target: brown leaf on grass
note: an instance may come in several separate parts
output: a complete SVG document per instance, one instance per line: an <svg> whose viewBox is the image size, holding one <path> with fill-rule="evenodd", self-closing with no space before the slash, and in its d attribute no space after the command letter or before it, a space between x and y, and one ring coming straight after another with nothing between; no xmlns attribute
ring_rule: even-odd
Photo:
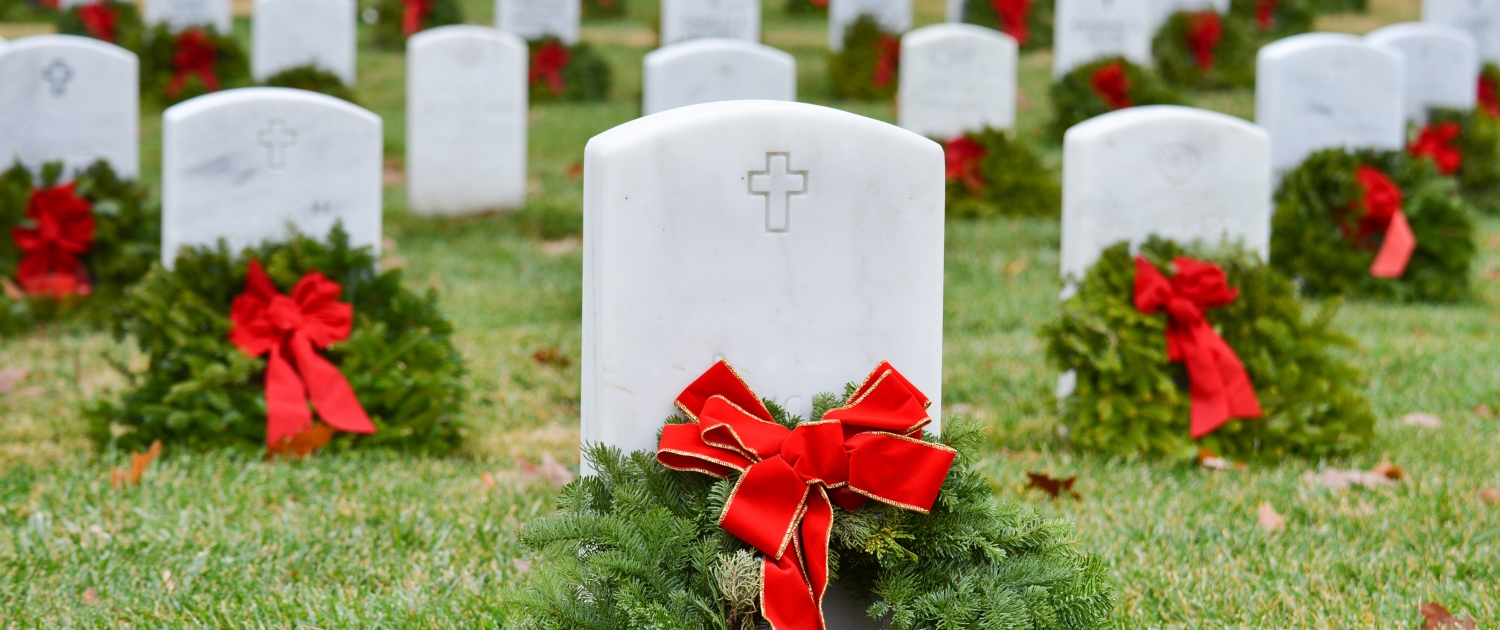
<svg viewBox="0 0 1500 630"><path fill-rule="evenodd" d="M532 358L537 362L544 365L554 365L558 367L565 368L571 365L571 359L565 354L563 354L557 346L548 346L533 353Z"/></svg>
<svg viewBox="0 0 1500 630"><path fill-rule="evenodd" d="M403 183L406 178L404 166L400 160L395 158L387 158L383 164L382 179L382 183L383 187L389 187Z"/></svg>
<svg viewBox="0 0 1500 630"><path fill-rule="evenodd" d="M1480 499L1486 504L1491 506L1500 505L1500 489L1491 487L1481 489L1479 493Z"/></svg>
<svg viewBox="0 0 1500 630"><path fill-rule="evenodd" d="M15 390L17 384L28 376L30 370L11 366L0 369L0 394L5 394L10 393Z"/></svg>
<svg viewBox="0 0 1500 630"><path fill-rule="evenodd" d="M121 488L127 485L134 485L139 483L147 467L160 455L162 448L160 440L155 440L145 452L131 455L131 465L128 472L118 467L113 468L111 472L111 486L115 488Z"/></svg>
<svg viewBox="0 0 1500 630"><path fill-rule="evenodd" d="M536 466L529 461L522 459L519 463L523 477L529 479L543 479L549 482L556 488L561 488L574 480L574 475L566 466L561 463L549 452L542 452L542 464Z"/></svg>
<svg viewBox="0 0 1500 630"><path fill-rule="evenodd" d="M519 558L512 559L512 564L519 575L523 576L529 573L532 564L530 560Z"/></svg>
<svg viewBox="0 0 1500 630"><path fill-rule="evenodd" d="M1026 270L1029 265L1029 261L1025 258L1019 258L1010 262L1005 265L1005 272L1008 278L1013 278Z"/></svg>
<svg viewBox="0 0 1500 630"><path fill-rule="evenodd" d="M1443 606L1434 602L1430 602L1420 605L1419 609L1426 622L1419 630L1477 630L1476 622L1467 615L1461 620L1456 618Z"/></svg>
<svg viewBox="0 0 1500 630"><path fill-rule="evenodd" d="M1381 475L1391 480L1396 481L1405 480L1406 474L1403 469L1388 461L1384 461L1373 468L1370 472Z"/></svg>
<svg viewBox="0 0 1500 630"><path fill-rule="evenodd" d="M1076 480L1076 475L1065 479L1057 479L1043 473L1027 472L1029 480L1026 489L1035 488L1040 489L1054 499L1065 493L1070 494L1077 500L1081 500L1081 495L1072 489Z"/></svg>
<svg viewBox="0 0 1500 630"><path fill-rule="evenodd" d="M480 481L483 488L487 491L492 491L496 489L497 483L493 474L488 471L484 471L480 477Z"/></svg>
<svg viewBox="0 0 1500 630"><path fill-rule="evenodd" d="M97 592L94 588L87 588L82 594L82 599L85 604L90 605L98 605L100 602L100 598Z"/></svg>
<svg viewBox="0 0 1500 630"><path fill-rule="evenodd" d="M1419 412L1405 414L1401 420L1404 424L1419 427L1433 429L1441 428L1442 422L1440 418L1434 414Z"/></svg>
<svg viewBox="0 0 1500 630"><path fill-rule="evenodd" d="M0 277L0 290L3 290L4 296L13 301L21 301L25 299L26 295L14 282L7 277Z"/></svg>
<svg viewBox="0 0 1500 630"><path fill-rule="evenodd" d="M560 239L551 241L543 241L540 246L541 251L546 255L556 256L568 253L577 250L581 245L581 238L576 235L569 235Z"/></svg>
<svg viewBox="0 0 1500 630"><path fill-rule="evenodd" d="M1304 473L1302 480L1306 485L1321 486L1334 490L1344 490L1356 485L1372 488L1396 485L1397 480L1404 478L1405 474L1400 468L1386 462L1370 471L1350 469L1325 469L1316 473L1311 471Z"/></svg>
<svg viewBox="0 0 1500 630"><path fill-rule="evenodd" d="M331 426L318 422L314 422L296 435L284 438L267 448L265 459L270 460L279 458L288 459L299 459L307 456L328 443L336 432Z"/></svg>
<svg viewBox="0 0 1500 630"><path fill-rule="evenodd" d="M1257 517L1262 528L1269 532L1275 532L1283 530L1285 526L1285 518L1277 512L1269 502L1261 502L1257 508Z"/></svg>
<svg viewBox="0 0 1500 630"><path fill-rule="evenodd" d="M1208 450L1200 450L1198 458L1201 467L1212 470L1227 470L1233 467L1233 464L1227 459L1220 457Z"/></svg>
<svg viewBox="0 0 1500 630"><path fill-rule="evenodd" d="M583 177L584 171L584 164L581 162L573 162L568 168L566 172L567 177L571 179L578 179Z"/></svg>
<svg viewBox="0 0 1500 630"><path fill-rule="evenodd" d="M1494 416L1494 411L1492 407L1485 403L1481 403L1472 408L1473 413L1481 418L1490 418Z"/></svg>

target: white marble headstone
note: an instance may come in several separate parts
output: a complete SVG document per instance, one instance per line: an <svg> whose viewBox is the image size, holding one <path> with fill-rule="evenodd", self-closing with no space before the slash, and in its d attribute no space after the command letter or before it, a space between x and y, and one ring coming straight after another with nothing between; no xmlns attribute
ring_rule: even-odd
<svg viewBox="0 0 1500 630"><path fill-rule="evenodd" d="M1279 173L1295 167L1313 151L1334 147L1401 150L1405 137L1405 113L1404 60L1399 52L1371 45L1356 36L1327 33L1315 33L1288 37L1263 47L1259 50L1256 89L1256 122L1266 129L1272 140L1272 167Z"/></svg>
<svg viewBox="0 0 1500 630"><path fill-rule="evenodd" d="M145 0L143 19L147 25L166 24L174 31L179 31L193 26L212 27L222 34L231 33L232 25L231 0Z"/></svg>
<svg viewBox="0 0 1500 630"><path fill-rule="evenodd" d="M1273 189L1269 137L1264 129L1238 118L1201 109L1164 105L1135 107L1098 116L1070 128L1064 136L1061 271L1064 277L1080 278L1106 248L1124 240L1136 246L1153 234L1187 244L1200 239L1209 244L1238 239L1269 261Z"/></svg>
<svg viewBox="0 0 1500 630"><path fill-rule="evenodd" d="M1473 36L1480 52L1481 60L1500 63L1500 0L1423 0L1421 12L1422 21L1448 25L1467 31Z"/></svg>
<svg viewBox="0 0 1500 630"><path fill-rule="evenodd" d="M0 169L9 168L17 158L32 168L49 161L63 160L69 170L84 168L99 159L105 159L120 176L133 179L139 175L139 99L138 60L135 54L117 46L91 38L66 35L39 35L0 44Z"/></svg>
<svg viewBox="0 0 1500 630"><path fill-rule="evenodd" d="M526 43L516 36L488 27L457 25L428 29L409 38L407 44L407 118L406 165L408 202L413 211L424 214L457 213L518 207L525 202L527 178L528 49Z"/></svg>
<svg viewBox="0 0 1500 630"><path fill-rule="evenodd" d="M895 34L903 33L911 28L913 17L913 0L829 0L829 48L835 52L841 52L847 29L855 23L861 15L867 15L875 19L885 31Z"/></svg>
<svg viewBox="0 0 1500 630"><path fill-rule="evenodd" d="M576 44L579 39L580 17L580 0L496 0L495 9L496 27L503 31L516 35L526 40L535 40L550 36L556 37L569 46Z"/></svg>
<svg viewBox="0 0 1500 630"><path fill-rule="evenodd" d="M643 113L648 115L683 106L730 100L771 100L794 101L796 93L796 60L786 52L756 43L729 39L698 39L660 48L647 54L643 63Z"/></svg>
<svg viewBox="0 0 1500 630"><path fill-rule="evenodd" d="M1134 63L1146 65L1151 64L1151 44L1154 33L1153 15L1150 0L1057 0L1055 10L1053 56L1053 77L1061 77L1076 67L1102 58L1121 56Z"/></svg>
<svg viewBox="0 0 1500 630"><path fill-rule="evenodd" d="M661 45L668 45L683 41L700 38L725 38L760 42L760 0L661 0Z"/></svg>
<svg viewBox="0 0 1500 630"><path fill-rule="evenodd" d="M289 224L308 235L322 236L340 219L355 246L372 246L378 254L381 240L382 184L382 121L377 115L345 101L309 91L285 88L247 88L223 91L192 99L167 109L163 114L162 215L162 261L169 266L183 245L212 245L222 238L235 250L264 241L285 238Z"/></svg>
<svg viewBox="0 0 1500 630"><path fill-rule="evenodd" d="M1425 122L1427 110L1433 108L1473 109L1477 99L1477 79L1481 63L1472 36L1454 27L1432 23L1403 23L1378 29L1365 36L1368 43L1401 51L1405 58L1406 119L1418 123Z"/></svg>
<svg viewBox="0 0 1500 630"><path fill-rule="evenodd" d="M312 65L333 73L347 86L354 86L356 73L356 3L352 0L256 0L252 25L252 76L260 82L281 72L302 66Z"/></svg>
<svg viewBox="0 0 1500 630"><path fill-rule="evenodd" d="M1174 13L1181 11L1189 11L1198 12L1212 9L1226 16L1230 10L1230 0L1153 0L1152 4L1153 16L1153 30L1158 29L1167 22Z"/></svg>
<svg viewBox="0 0 1500 630"><path fill-rule="evenodd" d="M901 42L902 71L899 76L898 113L899 126L925 136L945 139L984 128L1011 129L1015 122L1018 46L1012 37L992 29L968 24L940 24L921 28L905 34Z"/></svg>

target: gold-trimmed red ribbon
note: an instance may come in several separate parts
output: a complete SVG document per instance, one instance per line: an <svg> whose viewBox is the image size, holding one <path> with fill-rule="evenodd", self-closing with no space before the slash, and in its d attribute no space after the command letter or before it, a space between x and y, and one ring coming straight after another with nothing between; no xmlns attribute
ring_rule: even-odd
<svg viewBox="0 0 1500 630"><path fill-rule="evenodd" d="M764 553L761 613L775 630L824 630L821 608L828 581L828 551L834 504L852 512L870 499L925 514L929 511L957 454L949 447L920 441L920 430L930 422L926 410L931 401L885 361L874 369L841 408L828 411L820 421L803 422L791 430L775 422L768 409L725 360L718 361L683 391L674 404L694 422L665 426L656 459L671 469L700 472L722 478L733 472L742 473L719 519L722 528Z"/></svg>

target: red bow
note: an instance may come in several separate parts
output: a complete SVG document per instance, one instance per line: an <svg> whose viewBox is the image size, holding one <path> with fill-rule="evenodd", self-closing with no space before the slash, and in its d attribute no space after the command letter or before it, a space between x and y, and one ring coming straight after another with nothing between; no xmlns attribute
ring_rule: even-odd
<svg viewBox="0 0 1500 630"><path fill-rule="evenodd" d="M1278 0L1257 0L1256 7L1256 20L1259 30L1263 31L1269 31L1273 27L1275 10L1278 4Z"/></svg>
<svg viewBox="0 0 1500 630"><path fill-rule="evenodd" d="M1169 361L1183 361L1190 383L1191 411L1190 434L1193 439L1198 439L1216 430L1232 418L1253 418L1261 415L1262 411L1243 365L1235 353L1204 318L1205 310L1232 303L1238 296L1238 290L1228 286L1225 272L1216 265L1185 257L1174 258L1177 274L1169 281L1153 264L1137 256L1134 301L1137 310L1148 315L1166 311L1168 318L1166 337Z"/></svg>
<svg viewBox="0 0 1500 630"><path fill-rule="evenodd" d="M1402 191L1379 168L1362 164L1356 171L1356 179L1362 190L1360 205L1364 211L1359 221L1358 239L1382 231L1385 235L1369 271L1372 276L1380 278L1398 278L1402 276L1416 246L1416 240L1402 209Z"/></svg>
<svg viewBox="0 0 1500 630"><path fill-rule="evenodd" d="M78 8L78 15L80 20L89 34L98 39L112 43L116 42L116 25L118 21L118 13L112 5L112 0L99 0L91 4L87 4Z"/></svg>
<svg viewBox="0 0 1500 630"><path fill-rule="evenodd" d="M533 57L529 73L529 81L530 85L536 85L539 80L545 79L554 95L561 96L565 91L565 86L561 72L567 67L571 60L571 52L563 45L556 41L549 41L538 49Z"/></svg>
<svg viewBox="0 0 1500 630"><path fill-rule="evenodd" d="M1111 110L1115 110L1132 107L1133 104L1129 96L1129 81L1123 63L1119 61L1114 61L1096 69L1091 76L1091 85L1094 93L1102 99Z"/></svg>
<svg viewBox="0 0 1500 630"><path fill-rule="evenodd" d="M422 24L427 15L433 8L433 0L404 0L403 33L409 37L422 29Z"/></svg>
<svg viewBox="0 0 1500 630"><path fill-rule="evenodd" d="M312 426L312 414L308 407L309 397L324 423L342 431L372 435L376 430L343 374L315 349L348 338L352 327L353 306L337 300L343 288L319 272L308 272L297 282L290 297L279 293L256 259L249 264L245 291L233 300L230 316L233 325L228 338L250 357L270 354L266 372L267 444L273 447Z"/></svg>
<svg viewBox="0 0 1500 630"><path fill-rule="evenodd" d="M827 584L829 536L835 503L846 510L857 510L868 498L908 510L928 513L957 454L952 449L916 439L929 420L925 409L931 402L886 362L879 364L842 407L827 412L820 421L802 423L790 430L775 422L762 402L725 361L719 361L695 381L676 399L676 406L696 422L665 426L656 459L668 468L696 471L723 478L733 471L743 472L720 518L721 527L765 554L763 561L762 614L777 630L823 630L821 605Z"/></svg>
<svg viewBox="0 0 1500 630"><path fill-rule="evenodd" d="M987 148L967 135L961 135L950 140L945 144L946 178L949 181L961 180L971 191L978 192L984 185L983 173L980 168L983 160L987 155Z"/></svg>
<svg viewBox="0 0 1500 630"><path fill-rule="evenodd" d="M96 228L90 202L76 196L74 183L33 191L27 203L26 216L36 223L34 228L12 228L12 239L24 255L17 269L17 279L26 294L45 295L57 299L90 293L86 267L77 257L90 251Z"/></svg>
<svg viewBox="0 0 1500 630"><path fill-rule="evenodd" d="M883 88L889 85L894 78L899 67L900 53L900 39L887 34L881 33L875 43L877 59L872 78L873 85L877 88Z"/></svg>
<svg viewBox="0 0 1500 630"><path fill-rule="evenodd" d="M213 41L200 28L193 28L180 33L175 40L175 52L173 58L175 72L167 88L167 96L174 97L182 90L188 78L193 75L197 75L208 91L218 91L221 85L215 71L217 56L217 48Z"/></svg>
<svg viewBox="0 0 1500 630"><path fill-rule="evenodd" d="M1439 123L1425 126L1420 131L1417 139L1408 146L1408 151L1411 155L1419 157L1430 157L1435 163L1442 174L1451 175L1461 168L1463 157L1462 151L1452 144L1461 135L1461 126L1455 121L1446 121Z"/></svg>
<svg viewBox="0 0 1500 630"><path fill-rule="evenodd" d="M1015 39L1019 45L1024 45L1029 38L1029 29L1028 18L1032 5L1032 0L991 0L992 9L999 19L1002 26L1001 30Z"/></svg>
<svg viewBox="0 0 1500 630"><path fill-rule="evenodd" d="M1214 62L1214 53L1222 38L1222 26L1219 14L1214 9L1190 14L1189 25L1186 35L1187 43L1193 52L1200 70L1206 72L1212 69Z"/></svg>

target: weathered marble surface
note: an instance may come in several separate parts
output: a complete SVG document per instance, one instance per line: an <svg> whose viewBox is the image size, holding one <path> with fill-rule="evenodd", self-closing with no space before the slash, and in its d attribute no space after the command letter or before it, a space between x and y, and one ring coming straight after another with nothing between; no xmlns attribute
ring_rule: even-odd
<svg viewBox="0 0 1500 630"><path fill-rule="evenodd" d="M698 39L660 48L647 54L643 62L643 114L648 115L683 106L730 100L771 100L794 101L796 96L796 62L789 53L757 43L728 39Z"/></svg>
<svg viewBox="0 0 1500 630"><path fill-rule="evenodd" d="M1054 25L1053 70L1054 77L1061 77L1074 68L1105 57L1121 56L1137 64L1147 65L1151 63L1151 41L1154 34L1154 21L1150 0L1057 0Z"/></svg>
<svg viewBox="0 0 1500 630"><path fill-rule="evenodd" d="M232 28L231 0L144 0L143 20L149 25L165 23L175 32L194 26L212 27L221 33L229 33Z"/></svg>
<svg viewBox="0 0 1500 630"><path fill-rule="evenodd" d="M5 169L17 158L32 168L49 161L63 160L69 170L81 169L99 159L107 160L118 174L131 179L139 175L139 100L138 61L135 53L97 39L67 35L39 35L0 44L0 161Z"/></svg>
<svg viewBox="0 0 1500 630"><path fill-rule="evenodd" d="M581 11L580 0L496 0L495 9L496 27L503 31L516 35L525 40L533 40L551 36L557 37L565 44L572 45L578 43Z"/></svg>
<svg viewBox="0 0 1500 630"><path fill-rule="evenodd" d="M1423 0L1421 14L1422 21L1447 25L1459 28L1470 33L1474 38L1483 60L1500 63L1500 0Z"/></svg>
<svg viewBox="0 0 1500 630"><path fill-rule="evenodd" d="M1405 111L1408 121L1424 123L1428 108L1472 109L1477 101L1477 81L1481 63L1473 37L1459 28L1433 23L1403 23L1377 29L1364 37L1368 43L1401 51L1405 58Z"/></svg>
<svg viewBox="0 0 1500 630"><path fill-rule="evenodd" d="M755 42L760 42L761 7L760 0L662 0L661 7L660 39L663 46L697 38L718 38L737 39Z"/></svg>
<svg viewBox="0 0 1500 630"><path fill-rule="evenodd" d="M993 29L967 24L938 24L907 32L902 38L898 98L898 119L901 127L925 136L945 139L984 128L1011 129L1015 121L1018 47L1014 39Z"/></svg>
<svg viewBox="0 0 1500 630"><path fill-rule="evenodd" d="M256 0L252 25L251 69L253 77L260 82L283 71L312 64L335 75L347 86L354 86L356 75L356 3L352 0Z"/></svg>

